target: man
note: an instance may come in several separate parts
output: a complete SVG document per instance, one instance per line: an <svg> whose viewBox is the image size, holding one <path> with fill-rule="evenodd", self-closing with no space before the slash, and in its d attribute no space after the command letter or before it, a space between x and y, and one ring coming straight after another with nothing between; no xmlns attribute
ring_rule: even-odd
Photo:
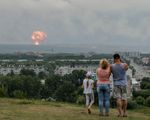
<svg viewBox="0 0 150 120"><path fill-rule="evenodd" d="M114 91L114 97L116 98L118 113L118 117L127 117L126 108L127 110L127 81L126 72L128 69L128 65L126 63L122 63L121 60L120 55L118 54L114 54L114 64L111 65L111 70L113 75Z"/></svg>

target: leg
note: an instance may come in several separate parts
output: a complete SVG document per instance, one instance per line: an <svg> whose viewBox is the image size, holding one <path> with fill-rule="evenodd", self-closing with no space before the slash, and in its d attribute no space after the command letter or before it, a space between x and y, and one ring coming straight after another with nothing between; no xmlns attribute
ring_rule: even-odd
<svg viewBox="0 0 150 120"><path fill-rule="evenodd" d="M86 99L86 110L89 112L88 110L90 99L88 94L85 95Z"/></svg>
<svg viewBox="0 0 150 120"><path fill-rule="evenodd" d="M123 117L127 117L126 108L127 110L127 100L122 100L122 107L123 113Z"/></svg>
<svg viewBox="0 0 150 120"><path fill-rule="evenodd" d="M94 94L93 92L90 96L90 104L88 108L90 109L91 107L94 103Z"/></svg>
<svg viewBox="0 0 150 120"><path fill-rule="evenodd" d="M117 107L118 113L118 117L122 116L122 100L118 98L117 101Z"/></svg>
<svg viewBox="0 0 150 120"><path fill-rule="evenodd" d="M108 116L109 116L109 112L110 104L110 95L109 88L106 86L107 87L105 92L104 92L105 106L105 115Z"/></svg>
<svg viewBox="0 0 150 120"><path fill-rule="evenodd" d="M85 95L86 99L86 107L90 106L89 105L89 95L87 94Z"/></svg>
<svg viewBox="0 0 150 120"><path fill-rule="evenodd" d="M104 98L103 91L101 89L98 94L99 105L100 115L103 115L103 106L104 102L103 104Z"/></svg>
<svg viewBox="0 0 150 120"><path fill-rule="evenodd" d="M122 105L123 117L127 117L127 111L126 113L127 107L127 90L126 86L123 86L122 89Z"/></svg>
<svg viewBox="0 0 150 120"><path fill-rule="evenodd" d="M114 86L114 96L116 99L117 108L118 112L118 117L122 116L122 94L121 87L119 86Z"/></svg>

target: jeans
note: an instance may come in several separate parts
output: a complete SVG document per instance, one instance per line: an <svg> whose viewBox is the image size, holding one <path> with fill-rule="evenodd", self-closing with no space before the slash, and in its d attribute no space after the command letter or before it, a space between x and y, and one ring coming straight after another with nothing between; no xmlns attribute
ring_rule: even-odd
<svg viewBox="0 0 150 120"><path fill-rule="evenodd" d="M110 85L108 84L101 84L97 86L98 97L99 107L100 113L103 113L103 109L105 109L105 113L109 113L110 101Z"/></svg>

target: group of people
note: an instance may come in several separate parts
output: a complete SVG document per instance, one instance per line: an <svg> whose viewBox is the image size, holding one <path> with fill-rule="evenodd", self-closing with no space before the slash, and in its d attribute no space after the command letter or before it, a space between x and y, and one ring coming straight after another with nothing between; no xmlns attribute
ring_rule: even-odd
<svg viewBox="0 0 150 120"><path fill-rule="evenodd" d="M96 84L98 96L99 114L101 116L109 116L110 109L110 86L111 82L110 79L111 73L113 77L113 96L116 100L117 107L118 113L117 117L127 117L127 111L126 113L127 105L127 81L126 72L128 68L128 66L127 64L122 62L119 54L113 54L114 62L115 63L111 64L105 59L100 60L100 62L99 67L98 67L96 72L97 74L97 82ZM94 95L93 90L94 84L94 80L92 80L90 71L86 73L86 77L83 81L84 92L86 100L86 105L87 111L90 115L91 113L91 106L93 105L94 101Z"/></svg>

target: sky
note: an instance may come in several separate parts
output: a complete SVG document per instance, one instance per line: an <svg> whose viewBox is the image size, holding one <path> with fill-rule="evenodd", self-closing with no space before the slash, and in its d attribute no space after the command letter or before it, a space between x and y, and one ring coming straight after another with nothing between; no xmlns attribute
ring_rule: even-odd
<svg viewBox="0 0 150 120"><path fill-rule="evenodd" d="M109 45L127 46L142 47L149 47L150 35L150 0L0 0L0 44L32 44L31 36L32 32L37 30L44 31L47 35L47 37L43 44L75 44Z"/></svg>

